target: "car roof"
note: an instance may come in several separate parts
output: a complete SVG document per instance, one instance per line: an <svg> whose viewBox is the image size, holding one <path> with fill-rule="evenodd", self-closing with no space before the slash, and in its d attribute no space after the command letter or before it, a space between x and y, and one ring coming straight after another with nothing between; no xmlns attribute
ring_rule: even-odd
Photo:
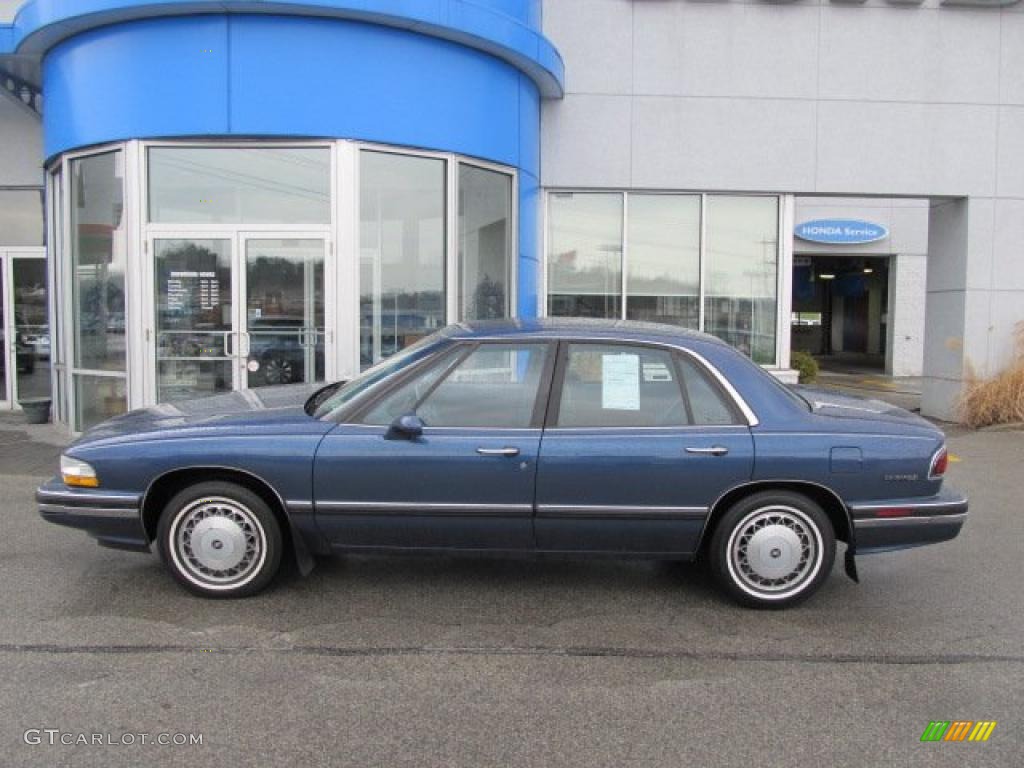
<svg viewBox="0 0 1024 768"><path fill-rule="evenodd" d="M637 321L582 318L541 318L529 319L466 321L449 326L444 331L446 336L456 339L464 339L506 337L511 338L536 337L571 340L576 339L595 339L646 341L675 344L694 342L727 346L723 341L711 335L670 325Z"/></svg>

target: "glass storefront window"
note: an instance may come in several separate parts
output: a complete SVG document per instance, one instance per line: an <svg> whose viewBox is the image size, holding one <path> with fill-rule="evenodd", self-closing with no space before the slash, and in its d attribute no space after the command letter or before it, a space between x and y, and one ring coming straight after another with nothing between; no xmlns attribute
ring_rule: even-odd
<svg viewBox="0 0 1024 768"><path fill-rule="evenodd" d="M110 371L125 371L125 283L126 253L124 232L122 183L123 173L121 152L111 152L71 161L71 224L72 288L74 308L74 365L79 368Z"/></svg>
<svg viewBox="0 0 1024 768"><path fill-rule="evenodd" d="M512 176L466 164L460 164L458 183L459 305L461 318L473 320L505 318L508 314L511 276L510 265L512 261Z"/></svg>
<svg viewBox="0 0 1024 768"><path fill-rule="evenodd" d="M148 150L149 196L149 222L160 223L330 224L330 150L325 147L292 148L246 147L155 147Z"/></svg>
<svg viewBox="0 0 1024 768"><path fill-rule="evenodd" d="M445 264L446 248L446 164L445 160L362 150L360 169L360 364L365 368L415 342L443 326L446 321Z"/></svg>
<svg viewBox="0 0 1024 768"><path fill-rule="evenodd" d="M771 197L715 195L707 198L707 239L705 277L705 331L719 337L742 351L759 364L774 364L776 356L777 280L778 258L778 199Z"/></svg>
<svg viewBox="0 0 1024 768"><path fill-rule="evenodd" d="M628 198L628 228L627 237L628 253L626 317L630 319L672 324L694 329L699 328L700 228L700 195L630 194Z"/></svg>
<svg viewBox="0 0 1024 768"><path fill-rule="evenodd" d="M127 408L232 390L351 377L357 373L353 346L358 343L362 368L392 355L455 320L509 317L514 312L517 219L515 171L451 153L420 153L346 141L246 144L237 139L223 142L130 141L57 159L50 169L46 194L35 193L35 208L47 200L47 236L52 256L48 281L55 313L50 328L56 418L79 432ZM359 310L348 310L347 270L359 267ZM359 243L354 254L347 208L354 194ZM35 334L43 347L42 330L25 320L18 332ZM0 214L11 216L14 207L0 205ZM11 391L12 372L0 370ZM141 189L139 200L125 198Z"/></svg>
<svg viewBox="0 0 1024 768"><path fill-rule="evenodd" d="M621 274L623 260L626 264L625 318L704 330L732 344L760 364L776 364L779 240L779 198L770 196L710 195L630 192L626 193L550 192L548 200L548 315L621 318L623 296Z"/></svg>
<svg viewBox="0 0 1024 768"><path fill-rule="evenodd" d="M0 189L0 246L40 246L44 244L44 228L43 195L42 190L8 190Z"/></svg>
<svg viewBox="0 0 1024 768"><path fill-rule="evenodd" d="M617 193L552 193L549 200L548 313L552 316L571 316L612 318L621 317L622 227L622 195Z"/></svg>
<svg viewBox="0 0 1024 768"><path fill-rule="evenodd" d="M74 374L75 399L77 411L76 430L84 430L107 419L123 414L126 410L127 396L126 380L122 377Z"/></svg>

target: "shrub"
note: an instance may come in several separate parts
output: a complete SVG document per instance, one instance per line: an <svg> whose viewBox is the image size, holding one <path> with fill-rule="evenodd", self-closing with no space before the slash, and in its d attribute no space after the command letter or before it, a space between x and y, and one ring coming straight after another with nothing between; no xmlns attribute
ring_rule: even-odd
<svg viewBox="0 0 1024 768"><path fill-rule="evenodd" d="M978 378L968 363L967 370L967 382L959 402L959 413L962 421L969 426L976 428L985 426L1018 422L1024 422L1024 322L1017 324L1015 357L1007 369L992 377L985 379Z"/></svg>
<svg viewBox="0 0 1024 768"><path fill-rule="evenodd" d="M817 379L819 371L819 366L816 360L808 353L801 351L791 351L790 366L799 372L799 383L804 384L813 383Z"/></svg>

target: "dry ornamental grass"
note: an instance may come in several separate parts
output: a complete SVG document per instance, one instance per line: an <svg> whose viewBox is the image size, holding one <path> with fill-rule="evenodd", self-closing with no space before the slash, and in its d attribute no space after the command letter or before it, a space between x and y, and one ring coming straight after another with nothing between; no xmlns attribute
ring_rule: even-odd
<svg viewBox="0 0 1024 768"><path fill-rule="evenodd" d="M1006 423L1024 422L1024 323L1018 323L1016 327L1016 353L1013 361L1007 369L988 379L979 379L968 366L968 380L959 405L960 415L965 424L975 428Z"/></svg>

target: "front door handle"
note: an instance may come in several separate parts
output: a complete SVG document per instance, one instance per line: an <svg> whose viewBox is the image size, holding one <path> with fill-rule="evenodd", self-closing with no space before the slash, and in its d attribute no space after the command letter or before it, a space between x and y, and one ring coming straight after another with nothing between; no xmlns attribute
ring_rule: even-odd
<svg viewBox="0 0 1024 768"><path fill-rule="evenodd" d="M719 456L723 456L728 454L728 448L721 446L713 446L709 447L689 447L685 448L686 453L695 454Z"/></svg>
<svg viewBox="0 0 1024 768"><path fill-rule="evenodd" d="M506 456L510 457L519 456L520 450L514 447L494 448L487 448L479 447L475 450L478 454L488 456Z"/></svg>

